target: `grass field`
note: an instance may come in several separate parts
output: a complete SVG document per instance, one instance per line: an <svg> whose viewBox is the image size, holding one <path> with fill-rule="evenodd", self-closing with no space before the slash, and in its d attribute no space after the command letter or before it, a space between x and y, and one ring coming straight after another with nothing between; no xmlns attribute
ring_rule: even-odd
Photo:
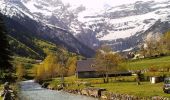
<svg viewBox="0 0 170 100"><path fill-rule="evenodd" d="M137 60L132 60L122 64L124 67L125 65L127 69L134 70L140 70L147 69L152 67L153 69L153 67L156 68L165 68L169 67L170 69L170 56L165 56L167 57L153 58L149 58Z"/></svg>
<svg viewBox="0 0 170 100"><path fill-rule="evenodd" d="M72 85L69 85L68 89L80 89L86 87L85 85L79 85L78 87L77 83L81 83L86 82L91 84L91 86L102 88L106 88L107 90L112 92L114 93L127 94L139 96L143 97L154 96L160 96L169 97L170 99L170 95L169 94L165 94L162 89L164 83L152 84L148 81L149 82L142 82L141 85L137 85L136 81L135 83L136 76L117 77L117 78L114 77L110 78L110 83L103 83L103 79L101 78L82 78L78 79L74 76L70 76L72 77L65 77L65 83L68 83ZM142 70L152 68L162 69L163 68L170 68L170 56L166 56L166 57L155 58L151 58L136 60L132 60L122 64L124 66L129 70ZM51 83L51 85L56 86L60 83L60 78L55 78ZM156 75L164 75L162 74L170 75L170 73L168 72L157 72L159 71L153 73ZM148 73L150 74L150 72L148 72L144 74L145 76L149 74ZM153 75L152 73L151 77Z"/></svg>
<svg viewBox="0 0 170 100"><path fill-rule="evenodd" d="M114 93L127 94L139 96L144 97L159 96L170 97L170 95L169 94L165 94L162 89L163 83L153 84L152 84L148 82L142 82L141 85L137 85L137 83L135 82L113 82L115 83L101 84L92 84L96 87L105 88L109 91Z"/></svg>
<svg viewBox="0 0 170 100"><path fill-rule="evenodd" d="M163 83L153 84L152 84L149 82L141 82L141 85L136 85L138 84L134 81L135 77L133 76L126 77L122 77L115 79L117 80L116 82L114 77L110 79L110 83L103 83L103 79L101 78L92 78L76 79L76 78L72 76L73 77L66 77L65 80L66 83L71 83L73 84L69 86L68 89L80 89L85 87L87 87L83 85L77 86L76 82L86 82L91 83L91 86L100 88L104 88L111 92L121 94L126 94L138 96L145 97L158 96L169 97L170 99L170 94L165 94L162 89L163 85ZM60 80L60 78L57 78L52 81L54 83L52 83L53 85L56 81L59 82ZM122 81L117 81L119 80L124 80Z"/></svg>

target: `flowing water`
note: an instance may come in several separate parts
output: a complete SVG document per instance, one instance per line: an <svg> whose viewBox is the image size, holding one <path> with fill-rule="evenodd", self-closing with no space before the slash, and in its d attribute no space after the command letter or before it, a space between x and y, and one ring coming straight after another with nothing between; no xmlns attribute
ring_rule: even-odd
<svg viewBox="0 0 170 100"><path fill-rule="evenodd" d="M19 96L20 100L97 100L97 99L85 96L78 95L67 93L62 91L58 91L52 90L41 88L41 86L37 83L36 83L32 80L28 80L30 81L24 81L20 83L21 91Z"/></svg>

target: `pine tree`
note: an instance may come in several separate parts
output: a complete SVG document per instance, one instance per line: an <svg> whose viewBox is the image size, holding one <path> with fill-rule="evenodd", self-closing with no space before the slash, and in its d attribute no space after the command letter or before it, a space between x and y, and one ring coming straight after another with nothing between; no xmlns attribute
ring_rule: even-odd
<svg viewBox="0 0 170 100"><path fill-rule="evenodd" d="M5 25L3 21L3 17L1 15L0 17L0 69L1 71L5 71L13 68L12 67L12 66L10 62L11 59L10 54L11 54L9 50L9 44L7 38L7 31L5 27Z"/></svg>

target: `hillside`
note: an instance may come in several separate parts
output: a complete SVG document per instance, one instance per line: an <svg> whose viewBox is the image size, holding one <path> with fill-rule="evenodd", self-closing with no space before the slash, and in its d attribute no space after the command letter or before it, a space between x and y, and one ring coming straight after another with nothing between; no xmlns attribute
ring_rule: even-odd
<svg viewBox="0 0 170 100"><path fill-rule="evenodd" d="M33 36L37 38L51 42L58 45L66 47L70 52L72 52L83 55L84 56L89 57L93 56L94 52L94 50L93 50L86 45L84 44L73 36L70 31L62 27L60 27L54 26L44 22L42 19L38 19L34 17L36 16L32 14L28 10L23 4L24 1L21 2L21 0L2 0L0 3L2 5L0 8L0 15L1 13L4 17L5 23L8 29L10 35L12 36L21 42L26 44L30 46L31 47L30 36L33 37ZM55 20L51 22L53 22L62 26L65 24L59 21L57 23ZM33 47L31 48L37 49L33 51L35 51L39 48Z"/></svg>
<svg viewBox="0 0 170 100"><path fill-rule="evenodd" d="M86 56L86 49L82 49L85 48L86 48L86 46L82 44L82 45L79 45L81 43L75 40L75 38L74 38L71 40L68 39L73 37L71 36L72 37L67 36L68 38L63 37L65 36L57 37L53 40L52 40L47 36L40 36L35 32L36 28L36 25L34 28L34 25L28 27L28 26L23 25L19 22L14 19L10 18L6 16L2 16L4 17L4 19L8 33L8 38L10 46L14 56L29 57L27 58L38 59L43 59L46 55L47 51L49 50L53 51L57 53L59 48L60 49L63 46L67 48L70 53L78 53L76 54L81 55L89 57L94 51L90 49L87 48L87 52L89 49L89 51ZM84 53L83 53L77 49L74 52L74 48L72 48L71 44L75 46L78 44L78 47L75 48L79 48L80 47ZM26 24L26 25L37 24L39 24L33 21L27 21ZM63 38L67 39L64 41L69 41L69 45L61 40L57 40L60 39L65 39ZM50 32L44 31L45 32L41 32L45 34L49 33ZM71 41L75 41L76 42L75 44ZM62 32L65 30L58 30ZM51 29L47 30L50 31L50 30ZM30 19L26 19L28 20ZM62 36L62 33L61 34Z"/></svg>
<svg viewBox="0 0 170 100"><path fill-rule="evenodd" d="M26 58L37 59L43 59L46 55L48 51L50 51L58 53L60 51L58 50L62 48L58 46L57 46L54 44L50 42L36 38L32 38L32 40L30 40L32 44L30 45L33 47L30 47L28 47L30 46L23 43L9 35L8 34L9 45L10 43L10 48L13 54L13 56L26 57ZM31 48L34 47L39 49L37 50L33 48Z"/></svg>
<svg viewBox="0 0 170 100"><path fill-rule="evenodd" d="M13 58L12 63L15 68L19 63L23 64L27 71L27 75L26 78L28 79L32 79L34 76L34 72L33 74L32 68L37 64L44 60L46 56L50 53L53 53L51 52L58 54L62 52L60 51L64 49L60 46L57 46L54 44L50 42L43 40L35 38L32 41L33 44L32 45L37 48L41 48L38 50L44 51L42 52L36 51L28 46L20 42L14 38L10 36L8 36L11 50L13 54L12 58L12 60ZM68 56L77 56L78 58L82 58L82 56L80 55L78 55L74 53L66 51L63 52L67 52Z"/></svg>
<svg viewBox="0 0 170 100"><path fill-rule="evenodd" d="M166 57L153 58L149 58L136 60L132 60L127 62L122 65L125 66L126 66L128 70L145 70L152 69L153 68L157 70L161 70L165 68L166 69L167 67L168 69L170 65L169 61L170 63L170 56L164 56Z"/></svg>
<svg viewBox="0 0 170 100"><path fill-rule="evenodd" d="M10 36L8 36L9 44L10 44L10 48L13 53L14 57L15 56L27 57L36 59L37 58L41 58L42 56L38 53L27 46L14 38Z"/></svg>

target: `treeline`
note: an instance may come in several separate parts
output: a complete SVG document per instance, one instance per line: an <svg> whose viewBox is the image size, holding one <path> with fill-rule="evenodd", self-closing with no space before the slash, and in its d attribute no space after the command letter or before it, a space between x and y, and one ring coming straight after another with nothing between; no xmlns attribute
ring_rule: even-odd
<svg viewBox="0 0 170 100"><path fill-rule="evenodd" d="M11 59L12 61L11 54L8 41L7 38L7 31L5 27L5 24L4 24L2 16L0 14L0 65L1 63L0 68L0 82L2 81L6 81L11 80L12 73L11 73L13 70L12 64L10 63Z"/></svg>
<svg viewBox="0 0 170 100"><path fill-rule="evenodd" d="M140 48L140 52L139 50L140 54L141 54L145 57L156 57L160 56L169 55L170 53L170 31L167 32L162 36L158 38L157 36L157 38L151 37L147 39L146 40L144 44L144 46L143 44Z"/></svg>
<svg viewBox="0 0 170 100"><path fill-rule="evenodd" d="M60 53L52 52L48 53L47 57L44 60L44 61L39 64L35 65L34 69L33 67L33 71L35 74L35 80L40 81L41 81L45 80L50 79L64 75L62 76L70 76L75 74L76 67L76 63L78 58L76 55L70 54L65 50L61 50L63 51L60 51Z"/></svg>

